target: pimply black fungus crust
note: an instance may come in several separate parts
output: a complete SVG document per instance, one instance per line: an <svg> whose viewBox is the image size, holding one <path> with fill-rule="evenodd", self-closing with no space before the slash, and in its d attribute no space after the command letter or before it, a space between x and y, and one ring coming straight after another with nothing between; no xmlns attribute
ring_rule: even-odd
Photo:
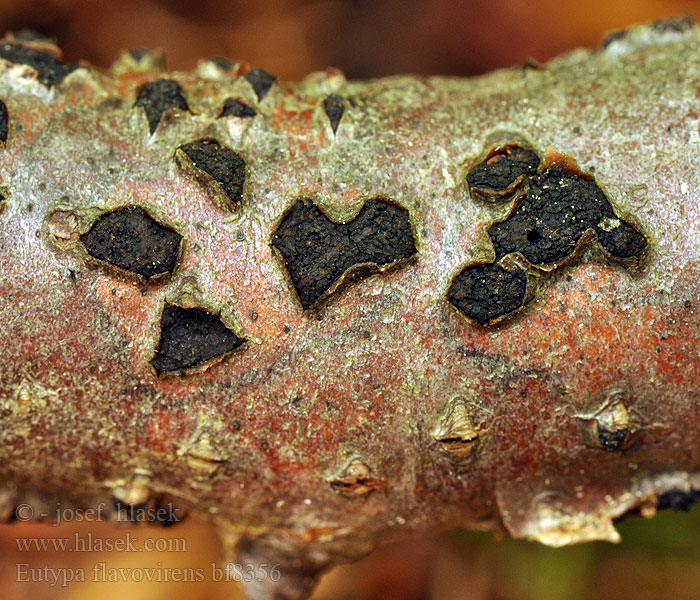
<svg viewBox="0 0 700 600"><path fill-rule="evenodd" d="M652 23L652 28L659 32L674 32L681 33L690 30L695 23L695 19L693 15L689 13L658 20Z"/></svg>
<svg viewBox="0 0 700 600"><path fill-rule="evenodd" d="M645 237L640 233L630 224L616 217L611 217L596 225L596 230L599 242L611 255L617 258L629 258L640 255L647 245Z"/></svg>
<svg viewBox="0 0 700 600"><path fill-rule="evenodd" d="M603 247L612 255L619 258L628 258L639 254L647 244L644 237L631 226L617 217L604 194L594 181L566 172L559 168L550 168L530 179L529 191L513 212L505 221L492 225L488 231L496 253L496 260L510 253L518 251L533 265L554 266L568 258L585 232L590 229L595 230Z"/></svg>
<svg viewBox="0 0 700 600"><path fill-rule="evenodd" d="M448 291L448 300L469 317L481 324L492 323L518 310L524 303L527 285L527 275L521 270L508 271L495 264L479 264L470 266L463 270L454 280Z"/></svg>
<svg viewBox="0 0 700 600"><path fill-rule="evenodd" d="M74 65L66 65L51 54L30 49L21 44L5 43L0 45L0 57L10 62L17 64L25 64L35 69L38 73L38 81L49 87L59 84L66 76L78 67Z"/></svg>
<svg viewBox="0 0 700 600"><path fill-rule="evenodd" d="M246 80L250 83L259 101L261 101L268 92L277 78L264 70L259 68L253 69L244 76Z"/></svg>
<svg viewBox="0 0 700 600"><path fill-rule="evenodd" d="M179 253L182 235L154 221L147 212L138 207L126 207L105 214L98 218L90 230L81 236L81 240L85 246L89 255L97 259L105 261L125 270L135 273L147 280L166 273L172 274L175 269Z"/></svg>
<svg viewBox="0 0 700 600"><path fill-rule="evenodd" d="M470 169L467 175L467 180L471 193L480 199L493 200L506 199L525 178L535 175L540 162L537 154L533 151L514 145L508 145L493 152L486 159Z"/></svg>
<svg viewBox="0 0 700 600"><path fill-rule="evenodd" d="M333 223L311 200L299 200L284 218L273 236L272 244L280 251L304 309L309 308L330 290L346 271L357 265L385 266L417 254L407 210L396 206L382 199L372 199L367 201L355 219L347 223Z"/></svg>
<svg viewBox="0 0 700 600"><path fill-rule="evenodd" d="M242 201L246 174L245 162L242 157L232 150L211 139L205 139L183 145L179 147L190 159L195 167L207 173L223 190L235 206Z"/></svg>
<svg viewBox="0 0 700 600"><path fill-rule="evenodd" d="M598 440L601 446L606 450L612 452L620 450L623 446L629 434L629 430L625 428L613 431L609 430L598 423L597 428Z"/></svg>
<svg viewBox="0 0 700 600"><path fill-rule="evenodd" d="M162 314L160 342L156 353L151 363L158 374L177 372L194 367L216 357L226 355L239 347L245 341L224 325L219 316L199 308L183 308L176 305L166 304Z"/></svg>
<svg viewBox="0 0 700 600"><path fill-rule="evenodd" d="M189 107L182 93L182 88L176 81L169 79L160 79L146 84L140 90L135 106L144 108L148 120L150 133L154 133L159 123L164 112L171 109L177 109L189 111Z"/></svg>
<svg viewBox="0 0 700 600"><path fill-rule="evenodd" d="M339 124L345 112L345 103L343 98L336 94L330 94L323 101L324 110L330 122L334 135L336 132Z"/></svg>
<svg viewBox="0 0 700 600"><path fill-rule="evenodd" d="M240 99L227 98L224 103L218 118L233 116L233 117L248 118L256 116L257 113L255 109Z"/></svg>
<svg viewBox="0 0 700 600"><path fill-rule="evenodd" d="M616 215L606 196L592 178L578 171L570 157L552 151L553 164L542 172L538 172L539 159L536 152L511 144L491 151L487 158L469 171L467 177L471 192L488 200L517 196L515 206L507 218L490 226L488 231L496 256L494 263L468 265L454 280L447 294L448 300L465 314L481 324L492 324L520 308L525 300L527 278L525 272L518 270L509 272L497 266L500 260L518 251L530 265L546 269L556 268L572 256L585 233L594 230L601 245L609 254L618 259L638 257L647 246L646 238L630 224ZM625 441L629 432L599 430L599 440L605 449L613 451L619 449Z"/></svg>
<svg viewBox="0 0 700 600"><path fill-rule="evenodd" d="M660 495L657 500L657 509L659 510L670 509L676 511L687 511L700 500L700 490L692 489L688 492L677 490L673 490Z"/></svg>
<svg viewBox="0 0 700 600"><path fill-rule="evenodd" d="M4 102L0 99L0 141L4 145L7 141L9 128L9 117L7 108Z"/></svg>

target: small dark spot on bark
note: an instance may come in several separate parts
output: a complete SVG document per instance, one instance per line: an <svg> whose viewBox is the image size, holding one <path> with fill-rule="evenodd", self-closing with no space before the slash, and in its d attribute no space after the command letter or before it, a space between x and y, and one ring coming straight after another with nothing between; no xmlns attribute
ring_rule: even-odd
<svg viewBox="0 0 700 600"><path fill-rule="evenodd" d="M150 54L151 50L142 48L133 49L129 50L129 53L135 61L139 62Z"/></svg>
<svg viewBox="0 0 700 600"><path fill-rule="evenodd" d="M620 450L623 446L629 435L629 431L627 428L611 431L599 424L597 425L598 441L605 450L612 452Z"/></svg>
<svg viewBox="0 0 700 600"><path fill-rule="evenodd" d="M7 108L5 103L0 99L0 141L3 145L7 142L9 126L9 117Z"/></svg>
<svg viewBox="0 0 700 600"><path fill-rule="evenodd" d="M485 160L471 168L467 175L467 181L472 195L479 199L490 201L508 199L517 191L521 183L536 173L540 161L538 156L534 151L522 148L516 145L508 145L492 151Z"/></svg>
<svg viewBox="0 0 700 600"><path fill-rule="evenodd" d="M154 133L159 123L164 112L173 109L177 109L185 111L189 111L189 107L182 93L182 89L179 83L170 79L160 79L145 84L139 92L135 106L144 108L148 120L150 133Z"/></svg>
<svg viewBox="0 0 700 600"><path fill-rule="evenodd" d="M26 213L30 213L33 211L34 207L33 203L29 203L25 205L24 212Z"/></svg>
<svg viewBox="0 0 700 600"><path fill-rule="evenodd" d="M661 19L652 23L652 28L659 32L677 32L681 33L690 30L695 23L695 19L692 14L687 13L685 14L665 19Z"/></svg>
<svg viewBox="0 0 700 600"><path fill-rule="evenodd" d="M244 101L241 99L227 98L224 103L218 118L227 117L251 118L257 115L256 110Z"/></svg>
<svg viewBox="0 0 700 600"><path fill-rule="evenodd" d="M501 318L518 310L523 304L525 297L527 285L527 276L522 270L507 271L496 264L479 264L469 266L462 271L454 280L448 291L447 297L450 302L468 316L481 324L492 323Z"/></svg>
<svg viewBox="0 0 700 600"><path fill-rule="evenodd" d="M614 42L622 39L627 36L629 30L622 30L613 32L605 36L602 42L602 47L606 48Z"/></svg>
<svg viewBox="0 0 700 600"><path fill-rule="evenodd" d="M533 58L527 58L522 66L522 71L527 71L534 70L539 71L544 69L544 66L535 59Z"/></svg>
<svg viewBox="0 0 700 600"><path fill-rule="evenodd" d="M290 333L291 329L288 325L285 325L283 328L284 333L286 333L286 334Z"/></svg>
<svg viewBox="0 0 700 600"><path fill-rule="evenodd" d="M126 207L105 214L98 218L90 230L80 238L90 255L97 259L105 261L125 270L138 274L147 280L166 273L172 274L177 262L182 236L152 219L148 213L139 207Z"/></svg>
<svg viewBox="0 0 700 600"><path fill-rule="evenodd" d="M331 94L325 98L323 102L324 109L329 119L334 135L336 132L339 124L345 112L345 103L343 98L336 94Z"/></svg>
<svg viewBox="0 0 700 600"><path fill-rule="evenodd" d="M348 270L357 265L372 265L375 269L415 255L416 249L407 211L382 199L372 199L367 201L355 219L347 223L333 223L311 200L299 200L284 218L273 236L272 244L281 252L303 307L307 309L320 299Z"/></svg>
<svg viewBox="0 0 700 600"><path fill-rule="evenodd" d="M260 444L262 449L265 451L268 451L269 449L269 443L266 441L268 440L262 440Z"/></svg>
<svg viewBox="0 0 700 600"><path fill-rule="evenodd" d="M253 310L250 315L250 319L253 321L257 321L258 317L259 319L259 313L258 315L257 311Z"/></svg>
<svg viewBox="0 0 700 600"><path fill-rule="evenodd" d="M254 68L243 77L249 82L255 93L260 102L268 92L277 78L264 70L259 68Z"/></svg>
<svg viewBox="0 0 700 600"><path fill-rule="evenodd" d="M241 429L241 425L240 421L236 420L232 422L232 428L236 431L240 431Z"/></svg>
<svg viewBox="0 0 700 600"><path fill-rule="evenodd" d="M209 58L209 60L222 70L225 71L230 71L234 64L232 61L224 57L217 56Z"/></svg>
<svg viewBox="0 0 700 600"><path fill-rule="evenodd" d="M0 47L0 57L12 63L28 65L36 70L38 74L37 80L49 88L60 83L61 83L66 76L78 67L74 65L67 65L62 62L49 53L33 50L21 44L3 43Z"/></svg>
<svg viewBox="0 0 700 600"><path fill-rule="evenodd" d="M221 145L213 139L205 139L186 144L179 148L189 157L195 167L205 172L218 184L234 205L240 204L242 200L246 174L245 163L242 157L231 149Z"/></svg>
<svg viewBox="0 0 700 600"><path fill-rule="evenodd" d="M219 316L199 308L184 308L166 303L161 320L161 336L157 351L151 362L158 374L178 372L196 366L216 357L223 356L235 350L245 341L224 325Z"/></svg>
<svg viewBox="0 0 700 600"><path fill-rule="evenodd" d="M646 240L636 229L616 216L608 200L594 181L566 172L559 168L551 168L530 178L529 191L506 220L491 226L488 231L495 249L497 260L510 253L520 251L531 264L546 266L556 265L571 255L585 232L590 229L595 230L602 245L609 253L618 258L627 258L638 255L646 246Z"/></svg>
<svg viewBox="0 0 700 600"><path fill-rule="evenodd" d="M688 492L673 490L665 493L659 496L657 500L657 509L659 510L670 509L676 511L687 511L700 500L700 490L692 489Z"/></svg>

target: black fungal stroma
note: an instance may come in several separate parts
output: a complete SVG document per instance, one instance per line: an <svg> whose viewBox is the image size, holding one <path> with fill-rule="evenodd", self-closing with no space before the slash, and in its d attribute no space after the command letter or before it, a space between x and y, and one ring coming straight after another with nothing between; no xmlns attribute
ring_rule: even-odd
<svg viewBox="0 0 700 600"><path fill-rule="evenodd" d="M380 198L367 201L355 219L347 223L334 223L317 207L309 200L299 200L284 218L273 237L273 244L282 255L304 309L308 308L320 299L348 270L357 265L384 266L415 255L416 249L407 211Z"/></svg>
<svg viewBox="0 0 700 600"><path fill-rule="evenodd" d="M66 65L51 54L30 49L21 44L5 43L0 46L0 57L12 63L28 65L36 70L38 74L37 80L49 88L62 82L65 77L77 68L75 65Z"/></svg>
<svg viewBox="0 0 700 600"><path fill-rule="evenodd" d="M340 122L345 112L345 100L340 96L335 94L331 94L325 98L323 102L324 110L330 122L334 134L336 133Z"/></svg>
<svg viewBox="0 0 700 600"><path fill-rule="evenodd" d="M168 79L160 79L153 82L149 82L142 87L139 93L135 106L144 108L148 120L150 133L154 133L165 111L175 109L189 111L189 107L182 93L182 88L176 81Z"/></svg>
<svg viewBox="0 0 700 600"><path fill-rule="evenodd" d="M244 76L253 89L259 101L261 101L268 92L277 78L264 70L256 67L246 74Z"/></svg>
<svg viewBox="0 0 700 600"><path fill-rule="evenodd" d="M534 151L514 145L508 145L491 151L485 160L471 168L467 175L467 181L471 193L475 198L488 201L501 201L510 199L527 177L535 175L539 164L539 158Z"/></svg>
<svg viewBox="0 0 700 600"><path fill-rule="evenodd" d="M7 142L8 133L9 129L9 117L7 108L4 102L0 99L0 140L3 144Z"/></svg>
<svg viewBox="0 0 700 600"><path fill-rule="evenodd" d="M249 118L256 116L256 110L241 99L227 98L224 103L218 118L230 117Z"/></svg>
<svg viewBox="0 0 700 600"><path fill-rule="evenodd" d="M595 232L602 247L614 258L623 259L639 256L646 246L646 239L629 223L617 216L605 195L592 178L584 174L570 172L559 167L551 167L537 173L539 162L537 154L513 144L492 151L487 159L473 168L466 177L471 191L478 198L494 199L509 196L515 191L520 194L510 215L503 221L489 226L488 231L496 256L496 261L488 265L469 265L455 278L448 292L448 300L465 314L479 323L494 323L521 308L525 300L527 277L522 270L507 272L496 263L509 254L519 252L531 265L549 269L557 268L572 256L585 233L591 230Z"/></svg>
<svg viewBox="0 0 700 600"><path fill-rule="evenodd" d="M158 374L178 372L199 365L217 357L224 356L236 349L246 341L239 337L222 322L218 316L199 308L185 308L167 303L162 313L160 342L156 353L151 363Z"/></svg>
<svg viewBox="0 0 700 600"><path fill-rule="evenodd" d="M224 192L229 199L231 209L242 201L246 174L245 163L242 157L232 150L211 139L205 139L183 145L179 149L187 155L195 167L209 175Z"/></svg>
<svg viewBox="0 0 700 600"><path fill-rule="evenodd" d="M605 195L595 182L578 175L567 173L559 168L551 168L530 178L529 191L506 220L491 226L488 231L496 253L497 260L509 253L519 251L531 264L550 267L555 266L569 257L585 232L591 229L595 231L602 246L614 257L627 258L638 255L646 246L645 238L628 223L617 217Z"/></svg>
<svg viewBox="0 0 700 600"><path fill-rule="evenodd" d="M598 423L597 428L598 441L605 450L612 452L620 450L626 442L629 435L629 429L609 430Z"/></svg>
<svg viewBox="0 0 700 600"><path fill-rule="evenodd" d="M527 285L527 278L525 273L519 269L508 271L495 264L480 264L467 267L456 277L448 291L448 300L479 323L493 322L519 309L525 300Z"/></svg>
<svg viewBox="0 0 700 600"><path fill-rule="evenodd" d="M136 207L127 207L101 215L87 233L81 236L81 240L92 257L107 262L127 271L132 272L148 280L159 275L173 272L176 266L182 238L178 233L158 223L143 209Z"/></svg>

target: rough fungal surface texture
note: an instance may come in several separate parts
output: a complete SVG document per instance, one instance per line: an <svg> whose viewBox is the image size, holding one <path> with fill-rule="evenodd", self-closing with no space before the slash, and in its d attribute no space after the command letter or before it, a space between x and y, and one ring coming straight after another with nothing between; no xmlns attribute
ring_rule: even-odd
<svg viewBox="0 0 700 600"><path fill-rule="evenodd" d="M516 198L515 207L506 219L489 226L488 231L497 262L469 266L456 278L448 294L450 301L467 315L480 323L495 323L520 309L526 298L527 278L521 265L507 269L497 263L516 253L531 268L553 269L572 258L586 233L595 232L600 243L610 256L620 259L638 258L647 245L644 236L616 214L602 191L590 177L580 172L570 158L548 148L548 157L543 172L537 173L539 161L536 153L510 144L505 148L492 151L488 159L468 171L467 178L471 191L483 194L482 198L490 200L513 193L523 183L523 190Z"/></svg>
<svg viewBox="0 0 700 600"><path fill-rule="evenodd" d="M145 111L149 126L150 133L153 134L158 126L165 112L177 109L185 111L189 110L187 102L182 93L181 85L175 80L161 78L155 81L146 83L138 94L135 105L137 107L142 107Z"/></svg>
<svg viewBox="0 0 700 600"><path fill-rule="evenodd" d="M227 197L227 204L231 209L242 202L246 174L245 163L242 157L230 149L222 146L214 139L205 139L180 146L179 150L183 152L191 162L195 169L209 176Z"/></svg>
<svg viewBox="0 0 700 600"><path fill-rule="evenodd" d="M80 237L88 254L95 258L148 279L174 271L177 261L182 237L178 233L157 223L140 207L125 207L100 216L90 230Z"/></svg>
<svg viewBox="0 0 700 600"><path fill-rule="evenodd" d="M245 340L240 338L223 324L219 317L199 308L186 309L178 306L167 304L163 311L161 326L161 335L157 352L151 363L158 373L178 372L201 364L213 358L221 357L239 347Z"/></svg>
<svg viewBox="0 0 700 600"><path fill-rule="evenodd" d="M347 223L333 223L309 200L299 200L285 217L273 237L273 245L281 252L304 310L310 307L332 288L353 267L384 267L415 255L416 251L407 211L382 200L373 199L366 202L357 216Z"/></svg>
<svg viewBox="0 0 700 600"><path fill-rule="evenodd" d="M257 114L254 108L249 105L242 99L227 98L222 106L222 110L219 116L222 117L240 117L242 118L253 117Z"/></svg>
<svg viewBox="0 0 700 600"><path fill-rule="evenodd" d="M361 557L381 541L428 528L503 528L514 536L560 545L596 539L616 541L615 518L666 508L683 510L700 498L700 265L700 31L685 18L621 31L598 50L578 50L539 69L510 69L473 79L399 77L351 83L333 68L290 84L241 62L202 61L193 73L167 73L157 53L125 53L109 71L63 65L60 51L47 40L9 35L0 45L0 277L2 355L0 376L0 516L22 501L90 507L114 497L120 506L169 504L214 519L229 560L280 565L281 578L248 583L253 598L304 598L325 568Z"/></svg>

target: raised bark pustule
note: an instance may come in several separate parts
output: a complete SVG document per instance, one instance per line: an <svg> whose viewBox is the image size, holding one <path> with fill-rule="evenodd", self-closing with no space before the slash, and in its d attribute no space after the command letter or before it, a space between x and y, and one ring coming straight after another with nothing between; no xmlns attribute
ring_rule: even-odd
<svg viewBox="0 0 700 600"><path fill-rule="evenodd" d="M173 503L184 510L213 515L231 557L280 565L281 581L258 582L248 589L253 598L303 598L324 568L362 556L382 540L429 528L505 528L513 535L558 545L596 539L617 540L612 520L642 506L643 513L697 499L700 480L700 31L685 20L633 28L594 51L578 50L539 69L512 69L469 80L403 77L350 83L336 70L313 74L297 85L245 65L203 61L193 73L166 73L146 54L125 54L109 72L61 63L59 50L46 41L6 39L0 49L0 299L0 478L0 514L10 519L16 502L56 498L88 507L112 497L116 506Z"/></svg>

